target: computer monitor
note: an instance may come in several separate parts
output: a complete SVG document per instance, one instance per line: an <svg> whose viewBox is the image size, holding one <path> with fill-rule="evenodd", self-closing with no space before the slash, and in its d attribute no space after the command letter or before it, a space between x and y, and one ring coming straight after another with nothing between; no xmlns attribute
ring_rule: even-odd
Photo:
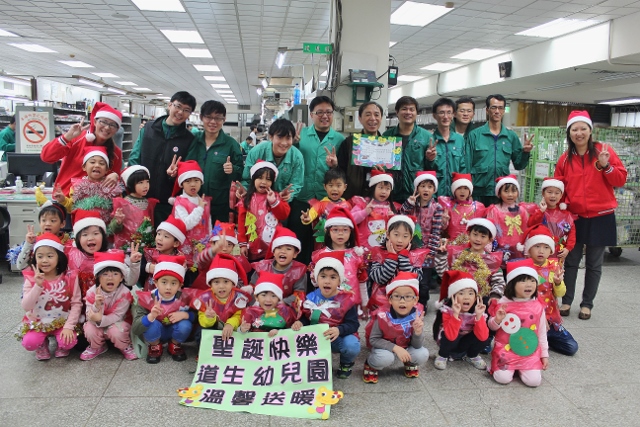
<svg viewBox="0 0 640 427"><path fill-rule="evenodd" d="M52 179L51 175L55 175L57 168L57 164L50 164L42 161L39 154L32 154L7 152L8 173L16 176L20 176L27 187L35 186L36 182L41 181L47 177Z"/></svg>

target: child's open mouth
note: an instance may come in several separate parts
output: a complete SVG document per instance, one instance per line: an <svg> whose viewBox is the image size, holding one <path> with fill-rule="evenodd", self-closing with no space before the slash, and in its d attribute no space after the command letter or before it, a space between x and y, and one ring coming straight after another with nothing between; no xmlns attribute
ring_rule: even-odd
<svg viewBox="0 0 640 427"><path fill-rule="evenodd" d="M287 257L283 255L281 255L277 258L280 263L283 264L287 261Z"/></svg>
<svg viewBox="0 0 640 427"><path fill-rule="evenodd" d="M87 248L91 250L95 250L97 246L96 243L87 243Z"/></svg>
<svg viewBox="0 0 640 427"><path fill-rule="evenodd" d="M468 311L471 307L471 304L466 302L462 304L462 308L464 311Z"/></svg>

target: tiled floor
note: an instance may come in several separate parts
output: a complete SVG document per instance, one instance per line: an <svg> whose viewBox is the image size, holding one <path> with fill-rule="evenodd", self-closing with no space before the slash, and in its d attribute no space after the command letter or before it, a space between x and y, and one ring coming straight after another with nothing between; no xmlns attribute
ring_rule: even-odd
<svg viewBox="0 0 640 427"><path fill-rule="evenodd" d="M69 358L39 362L12 337L23 317L19 302L22 282L19 275L7 273L3 265L4 281L0 286L0 426L96 426L100 425L157 426L207 425L280 426L317 424L347 426L405 426L413 425L444 426L640 426L640 370L636 367L640 346L640 342L634 334L639 323L637 278L640 274L640 253L635 249L625 249L621 258L606 257L603 277L591 321L577 320L579 300L574 303L572 316L566 319L565 325L579 343L580 349L573 358L551 353L549 369L543 375L543 386L530 390L518 381L506 386L498 385L484 372L480 372L464 362L452 362L446 371L436 371L432 360L437 349L430 337L426 343L432 358L422 369L418 379L409 380L402 375L399 363L394 369L382 371L378 385L363 384L360 374L367 350L358 357L354 374L349 380L334 380L334 388L344 391L346 397L332 409L330 420L314 422L296 419L232 413L179 406L176 389L190 384L195 364L196 346L188 347L189 361L178 364L166 356L159 365L149 365L142 361L125 361L118 351L112 350L90 362L79 361L79 353L73 351ZM425 320L429 326L433 321L433 308ZM582 269L579 278L579 292L583 275Z"/></svg>

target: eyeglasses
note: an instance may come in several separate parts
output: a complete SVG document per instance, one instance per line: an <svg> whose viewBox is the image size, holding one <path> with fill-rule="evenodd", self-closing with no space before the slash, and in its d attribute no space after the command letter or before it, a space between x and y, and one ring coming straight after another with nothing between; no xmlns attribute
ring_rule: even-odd
<svg viewBox="0 0 640 427"><path fill-rule="evenodd" d="M505 110L505 106L494 106L496 105L488 107L490 108L488 109L492 111L498 111L496 110L503 111Z"/></svg>
<svg viewBox="0 0 640 427"><path fill-rule="evenodd" d="M402 295L392 294L390 297L391 300L398 301L412 301L416 299L416 296L414 295Z"/></svg>
<svg viewBox="0 0 640 427"><path fill-rule="evenodd" d="M316 112L311 113L314 114L317 116L330 116L335 112L333 111L318 111Z"/></svg>
<svg viewBox="0 0 640 427"><path fill-rule="evenodd" d="M182 105L178 104L174 103L169 104L179 111L185 114L190 115L192 112L193 111L189 108L183 108Z"/></svg>
<svg viewBox="0 0 640 427"><path fill-rule="evenodd" d="M331 233L340 234L347 234L349 233L351 229L347 227L343 228L341 228L331 227L330 230Z"/></svg>
<svg viewBox="0 0 640 427"><path fill-rule="evenodd" d="M203 121L212 121L212 120L218 123L224 122L225 121L225 117L223 116L214 116L216 117L208 116L203 116L201 117Z"/></svg>
<svg viewBox="0 0 640 427"><path fill-rule="evenodd" d="M119 127L119 125L117 123L105 120L99 119L97 119L96 122L103 126L108 127L114 129L118 129Z"/></svg>
<svg viewBox="0 0 640 427"><path fill-rule="evenodd" d="M449 116L453 116L454 113L451 111L440 111L436 113L436 115L442 117Z"/></svg>

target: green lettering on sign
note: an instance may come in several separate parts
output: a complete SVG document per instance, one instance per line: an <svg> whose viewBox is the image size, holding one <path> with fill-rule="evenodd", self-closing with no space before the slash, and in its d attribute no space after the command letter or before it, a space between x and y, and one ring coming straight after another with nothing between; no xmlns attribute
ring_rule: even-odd
<svg viewBox="0 0 640 427"><path fill-rule="evenodd" d="M333 48L332 44L312 43L303 43L303 52L309 54L317 54L328 55L333 52Z"/></svg>

